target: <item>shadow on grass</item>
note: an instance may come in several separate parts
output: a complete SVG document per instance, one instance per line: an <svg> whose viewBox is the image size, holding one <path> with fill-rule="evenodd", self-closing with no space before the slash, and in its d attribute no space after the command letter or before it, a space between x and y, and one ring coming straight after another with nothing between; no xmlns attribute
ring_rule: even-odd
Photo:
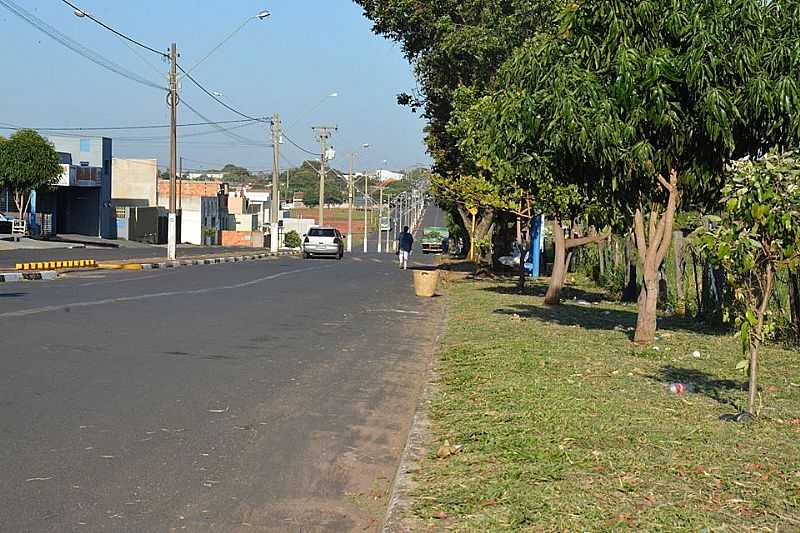
<svg viewBox="0 0 800 533"><path fill-rule="evenodd" d="M661 368L657 374L648 376L652 380L666 384L677 383L690 384L694 389L694 393L701 394L714 400L724 405L730 405L738 410L739 406L736 399L725 393L733 391L740 391L747 390L748 382L725 379L719 379L712 375L696 369L675 367L671 365L666 365Z"/></svg>
<svg viewBox="0 0 800 533"><path fill-rule="evenodd" d="M609 301L610 296L605 292L588 290L567 286L562 291L562 304L550 306L542 304L518 304L495 310L496 314L518 315L524 317L530 317L563 325L578 325L586 329L609 330L636 327L637 311L634 306L629 309L611 309L596 304ZM710 325L692 318L673 316L658 316L658 330L683 331L707 335L727 335L730 330L724 326ZM482 290L500 294L543 297L547 288L546 284L537 282L527 285L522 292L515 286L501 284L486 286ZM633 332L628 332L628 338L633 339Z"/></svg>
<svg viewBox="0 0 800 533"><path fill-rule="evenodd" d="M524 289L520 290L517 286L501 285L495 285L483 288L482 290L501 294L514 295L521 295L539 297L544 297L548 288L547 284L539 282L526 282ZM569 286L564 286L561 293L563 301L576 300L592 303L608 300L608 295L602 292L584 290L576 287ZM510 275L496 278L503 280L516 283L518 279L518 275Z"/></svg>

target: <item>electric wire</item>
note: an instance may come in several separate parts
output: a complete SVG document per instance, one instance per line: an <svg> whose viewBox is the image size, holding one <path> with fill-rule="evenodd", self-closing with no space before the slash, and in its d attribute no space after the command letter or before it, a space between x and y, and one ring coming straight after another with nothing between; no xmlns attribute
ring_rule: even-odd
<svg viewBox="0 0 800 533"><path fill-rule="evenodd" d="M320 154L304 148L291 139L290 137L283 132L282 135L286 140L296 148L308 154L316 156L319 156Z"/></svg>
<svg viewBox="0 0 800 533"><path fill-rule="evenodd" d="M106 58L71 38L10 0L0 0L0 5L49 37L82 56L100 66L139 84L152 88L167 91L166 87L153 82Z"/></svg>
<svg viewBox="0 0 800 533"><path fill-rule="evenodd" d="M63 3L69 6L74 10L76 14L80 13L80 15L89 19L121 38L126 40L138 46L163 57L168 58L168 54L140 42L122 33L107 25L93 16L88 12L78 7L67 0L62 0Z"/></svg>
<svg viewBox="0 0 800 533"><path fill-rule="evenodd" d="M163 129L170 128L170 124L158 125L133 125L121 126L99 127L34 127L20 126L5 122L0 122L0 124L4 124L8 127L0 127L0 129L21 129L25 128L40 131L97 131L156 129ZM196 122L177 124L176 128L203 126L215 124L217 125L228 124L241 124L244 126L250 126L256 119L242 119L218 121L214 121L203 119L205 122Z"/></svg>
<svg viewBox="0 0 800 533"><path fill-rule="evenodd" d="M196 115L202 119L210 122L210 125L215 128L221 133L225 134L225 135L246 145L262 147L268 147L267 144L256 140L247 138L231 132L211 121L196 109L189 104L185 100L181 100L181 103Z"/></svg>
<svg viewBox="0 0 800 533"><path fill-rule="evenodd" d="M247 119L264 122L268 122L268 120L263 117L259 118L246 114L224 102L206 88L186 71L180 64L176 64L178 70L196 86L207 95L225 108L242 117ZM0 0L1 2L6 0Z"/></svg>

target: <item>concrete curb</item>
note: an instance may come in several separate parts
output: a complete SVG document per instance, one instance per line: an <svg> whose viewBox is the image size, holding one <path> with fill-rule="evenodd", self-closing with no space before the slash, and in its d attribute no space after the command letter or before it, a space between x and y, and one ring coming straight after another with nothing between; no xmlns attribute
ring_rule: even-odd
<svg viewBox="0 0 800 533"><path fill-rule="evenodd" d="M274 257L297 256L299 252L286 251L275 253L268 252L256 254L197 259L188 259L153 263L129 262L111 262L97 263L87 269L98 270L148 270L177 268L187 266L218 264L259 260ZM52 270L0 273L0 283L40 280L54 280L61 274L65 273L87 271L86 267L74 270L62 270L58 271Z"/></svg>
<svg viewBox="0 0 800 533"><path fill-rule="evenodd" d="M258 254L221 257L198 259L189 259L151 263L120 263L118 268L134 270L150 270L176 268L188 266L219 264L260 260L272 257L294 256L299 255L297 252L279 252L275 253L267 252ZM99 263L99 268L109 268L111 264Z"/></svg>
<svg viewBox="0 0 800 533"><path fill-rule="evenodd" d="M54 271L46 271L36 272L26 271L24 272L4 273L0 273L0 283L9 282L33 281L46 280L52 280L58 278L58 273Z"/></svg>

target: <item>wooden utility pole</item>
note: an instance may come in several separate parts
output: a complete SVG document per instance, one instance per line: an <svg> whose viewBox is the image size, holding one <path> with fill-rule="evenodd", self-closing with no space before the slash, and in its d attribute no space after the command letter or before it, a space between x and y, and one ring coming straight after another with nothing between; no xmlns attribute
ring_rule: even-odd
<svg viewBox="0 0 800 533"><path fill-rule="evenodd" d="M273 167L272 172L272 188L270 218L270 251L274 253L278 251L279 247L279 216L280 202L279 183L280 165L279 161L280 153L280 122L278 113L275 113L272 120Z"/></svg>
<svg viewBox="0 0 800 533"><path fill-rule="evenodd" d="M177 106L178 102L177 87L177 70L176 66L177 56L176 44L172 42L170 50L169 101L171 114L170 137L170 176L169 199L168 236L168 260L176 260L177 222L176 200L177 164Z"/></svg>
<svg viewBox="0 0 800 533"><path fill-rule="evenodd" d="M319 192L318 225L322 226L324 222L325 181L326 173L326 161L328 150L328 141L331 135L331 131L339 129L335 126L314 126L312 129L317 132L318 137L320 144L320 175Z"/></svg>

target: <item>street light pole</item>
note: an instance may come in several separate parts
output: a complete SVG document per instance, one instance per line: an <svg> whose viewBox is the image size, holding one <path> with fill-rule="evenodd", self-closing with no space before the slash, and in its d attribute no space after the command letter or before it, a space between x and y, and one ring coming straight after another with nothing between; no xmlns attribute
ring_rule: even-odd
<svg viewBox="0 0 800 533"><path fill-rule="evenodd" d="M168 233L168 239L167 254L169 260L176 260L177 222L176 201L177 163L177 70L176 66L177 56L176 44L172 42L170 49L169 102L171 119L170 130L170 175L169 198Z"/></svg>

